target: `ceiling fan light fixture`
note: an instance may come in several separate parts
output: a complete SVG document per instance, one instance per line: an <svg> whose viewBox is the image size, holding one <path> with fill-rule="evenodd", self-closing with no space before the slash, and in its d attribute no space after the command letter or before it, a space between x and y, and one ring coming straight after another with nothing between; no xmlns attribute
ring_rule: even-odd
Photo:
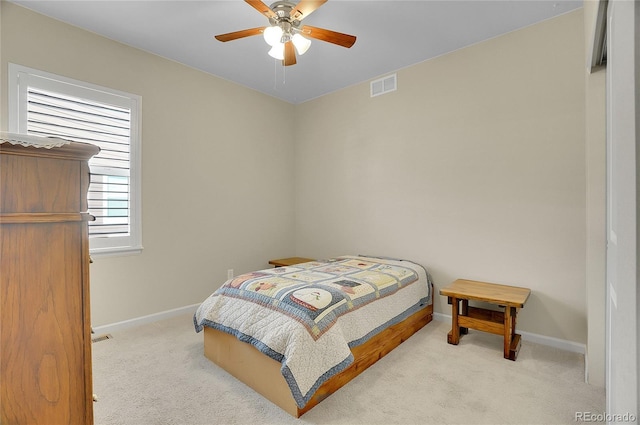
<svg viewBox="0 0 640 425"><path fill-rule="evenodd" d="M284 53L285 45L279 42L272 46L272 47L268 53L269 55L275 59L280 60L284 60Z"/></svg>
<svg viewBox="0 0 640 425"><path fill-rule="evenodd" d="M303 36L299 33L295 33L297 34L294 34L291 40L293 43L295 47L298 54L299 55L303 55L309 48L311 44L311 40L308 39Z"/></svg>
<svg viewBox="0 0 640 425"><path fill-rule="evenodd" d="M222 42L230 41L246 37L262 34L265 41L271 48L268 53L272 57L282 61L282 66L289 66L297 64L296 55L302 55L309 49L312 39L318 40L349 48L355 43L357 37L350 35L307 25L301 25L301 21L329 0L278 0L269 7L261 0L243 0L269 20L269 26L258 27L216 35L216 39Z"/></svg>
<svg viewBox="0 0 640 425"><path fill-rule="evenodd" d="M274 46L281 43L281 39L283 34L283 29L279 26L275 25L266 28L263 32L263 36L265 40L270 46Z"/></svg>

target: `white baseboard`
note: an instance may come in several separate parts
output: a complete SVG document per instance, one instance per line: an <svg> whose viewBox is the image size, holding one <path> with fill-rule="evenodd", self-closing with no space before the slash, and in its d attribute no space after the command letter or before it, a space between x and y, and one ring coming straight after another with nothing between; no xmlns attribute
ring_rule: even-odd
<svg viewBox="0 0 640 425"><path fill-rule="evenodd" d="M144 316L106 325L94 327L93 330L96 335L106 334L158 321L185 314L193 314L199 305L199 303ZM523 331L518 331L521 335L523 340L549 346L567 351L579 353L584 355L586 352L586 345L580 343ZM443 322L451 322L451 315L434 312L433 317L435 320Z"/></svg>
<svg viewBox="0 0 640 425"><path fill-rule="evenodd" d="M523 341L528 341L572 352L579 353L584 355L586 352L586 345L584 344L552 337L542 335L519 330L516 331L521 335ZM451 315L433 312L433 317L435 320L450 323L452 319Z"/></svg>
<svg viewBox="0 0 640 425"><path fill-rule="evenodd" d="M110 324L94 327L93 330L95 335L99 335L106 334L126 329L133 327L151 323L162 320L185 314L193 314L201 303L199 303L157 313Z"/></svg>

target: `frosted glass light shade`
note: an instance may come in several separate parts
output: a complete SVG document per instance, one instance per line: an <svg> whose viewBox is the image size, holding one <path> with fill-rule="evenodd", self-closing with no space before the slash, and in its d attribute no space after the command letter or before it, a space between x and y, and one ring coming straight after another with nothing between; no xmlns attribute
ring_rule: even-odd
<svg viewBox="0 0 640 425"><path fill-rule="evenodd" d="M270 56L276 59L280 60L284 60L284 44L282 43L277 43L272 47L268 53Z"/></svg>
<svg viewBox="0 0 640 425"><path fill-rule="evenodd" d="M309 48L312 41L304 37L301 34L297 33L293 35L292 40L297 52L299 55L303 55Z"/></svg>
<svg viewBox="0 0 640 425"><path fill-rule="evenodd" d="M263 32L263 36L265 40L270 46L274 46L281 42L281 38L283 34L283 29L278 26L271 26L266 28Z"/></svg>

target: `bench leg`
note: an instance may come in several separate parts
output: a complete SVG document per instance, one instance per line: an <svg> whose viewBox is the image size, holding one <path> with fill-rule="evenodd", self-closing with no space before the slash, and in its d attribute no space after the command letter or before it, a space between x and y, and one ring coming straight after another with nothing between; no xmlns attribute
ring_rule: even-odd
<svg viewBox="0 0 640 425"><path fill-rule="evenodd" d="M514 307L505 306L504 323L504 358L515 361L517 357L521 344L521 335L516 333L516 320L518 309Z"/></svg>
<svg viewBox="0 0 640 425"><path fill-rule="evenodd" d="M510 358L510 351L512 332L511 328L512 324L511 307L505 305L504 312L504 358Z"/></svg>
<svg viewBox="0 0 640 425"><path fill-rule="evenodd" d="M469 301L470 300L464 299L463 298L461 303L462 305L459 314L463 316L468 316L468 312L469 306L468 307ZM464 335L468 334L468 328L466 327L460 327L460 335Z"/></svg>
<svg viewBox="0 0 640 425"><path fill-rule="evenodd" d="M447 339L449 344L457 345L459 343L460 335L460 330L458 321L459 305L459 301L457 298L451 297L452 313L452 329L449 333Z"/></svg>

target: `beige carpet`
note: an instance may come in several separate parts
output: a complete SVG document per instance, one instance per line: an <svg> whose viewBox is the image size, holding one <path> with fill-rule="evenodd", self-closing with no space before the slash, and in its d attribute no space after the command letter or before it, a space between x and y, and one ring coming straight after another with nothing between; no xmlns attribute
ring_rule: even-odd
<svg viewBox="0 0 640 425"><path fill-rule="evenodd" d="M138 425L273 424L575 424L576 412L604 412L604 389L584 384L584 358L580 355L524 341L517 362L502 359L502 337L471 330L456 347L446 344L449 323L434 321L354 380L297 420L293 418L204 358L202 336L194 332L191 315L179 317L114 333L112 338L93 344L94 391L98 397L95 407L95 423L99 425L124 424Z"/></svg>

